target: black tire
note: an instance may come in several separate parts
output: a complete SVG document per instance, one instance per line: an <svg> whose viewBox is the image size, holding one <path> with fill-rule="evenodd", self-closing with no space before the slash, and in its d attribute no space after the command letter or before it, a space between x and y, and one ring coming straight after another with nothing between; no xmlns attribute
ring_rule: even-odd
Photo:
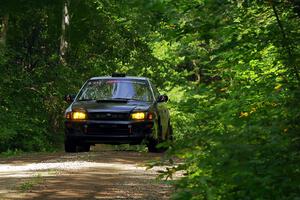
<svg viewBox="0 0 300 200"><path fill-rule="evenodd" d="M148 151L148 152L155 153L159 152L159 149L155 146L159 143L158 142L156 139L152 138L150 138L147 143Z"/></svg>
<svg viewBox="0 0 300 200"><path fill-rule="evenodd" d="M167 140L172 141L173 141L173 129L170 123L169 122L168 129Z"/></svg>
<svg viewBox="0 0 300 200"><path fill-rule="evenodd" d="M69 153L73 153L76 152L77 148L77 146L75 142L71 140L65 140L64 144L65 152Z"/></svg>
<svg viewBox="0 0 300 200"><path fill-rule="evenodd" d="M159 147L159 148L156 146L160 143L159 140L152 138L151 137L148 141L147 145L148 149L148 151L154 153L163 152L167 150L169 148L167 147ZM168 125L168 131L166 136L167 138L163 141L160 142L172 141L173 139L173 129L170 123Z"/></svg>
<svg viewBox="0 0 300 200"><path fill-rule="evenodd" d="M81 144L83 145L79 145L78 148L78 152L89 152L90 150L90 144Z"/></svg>

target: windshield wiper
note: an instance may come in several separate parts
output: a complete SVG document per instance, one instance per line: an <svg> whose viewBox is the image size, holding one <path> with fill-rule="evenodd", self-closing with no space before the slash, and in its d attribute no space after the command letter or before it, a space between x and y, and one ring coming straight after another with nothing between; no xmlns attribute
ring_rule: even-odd
<svg viewBox="0 0 300 200"><path fill-rule="evenodd" d="M108 99L99 99L95 101L99 103L100 102L128 102L129 99L121 98L112 98Z"/></svg>
<svg viewBox="0 0 300 200"><path fill-rule="evenodd" d="M76 101L95 101L95 99L79 99Z"/></svg>
<svg viewBox="0 0 300 200"><path fill-rule="evenodd" d="M144 101L144 100L133 98L112 98L114 99L121 100L134 101Z"/></svg>

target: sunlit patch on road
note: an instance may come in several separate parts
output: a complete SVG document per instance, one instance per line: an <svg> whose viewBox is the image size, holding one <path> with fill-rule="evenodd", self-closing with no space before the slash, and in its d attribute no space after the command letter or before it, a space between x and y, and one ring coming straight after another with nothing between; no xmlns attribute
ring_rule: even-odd
<svg viewBox="0 0 300 200"><path fill-rule="evenodd" d="M72 170L97 167L95 168L108 168L124 170L124 169L129 170L133 170L140 169L144 171L145 167L139 167L133 164L104 163L98 162L77 161L67 161L67 162L37 163L28 164L22 165L13 165L9 164L5 165L0 165L0 174L7 172L21 172L43 170L55 169L62 170Z"/></svg>
<svg viewBox="0 0 300 200"><path fill-rule="evenodd" d="M172 186L156 179L160 171L166 170L166 166L157 166L147 170L147 163L152 160L159 160L164 154L153 154L136 152L116 151L104 151L100 152L95 152L71 154L64 154L60 153L54 154L44 154L25 157L20 157L6 161L2 160L0 166L0 199L30 199L34 198L39 199L71 199L75 198L86 199L114 199L118 198L141 199L168 199Z"/></svg>

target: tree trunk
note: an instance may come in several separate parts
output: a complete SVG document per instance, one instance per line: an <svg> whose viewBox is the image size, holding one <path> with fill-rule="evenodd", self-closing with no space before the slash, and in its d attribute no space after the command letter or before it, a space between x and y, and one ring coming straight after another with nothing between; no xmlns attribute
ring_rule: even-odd
<svg viewBox="0 0 300 200"><path fill-rule="evenodd" d="M291 67L294 74L299 84L300 82L300 78L298 70L296 66L293 58L292 51L290 44L289 38L288 38L282 23L277 12L277 10L274 4L273 0L269 0L269 2L271 6L273 11L276 18L276 20L282 35L282 45L285 50L286 50L288 57L288 61L289 67Z"/></svg>
<svg viewBox="0 0 300 200"><path fill-rule="evenodd" d="M3 16L1 24L0 39L0 46L5 46L6 44L6 38L7 34L8 26L9 15L7 14Z"/></svg>
<svg viewBox="0 0 300 200"><path fill-rule="evenodd" d="M66 64L66 62L65 58L67 50L69 45L67 40L66 37L67 30L69 26L70 21L68 20L70 19L69 12L69 0L64 0L63 4L62 17L61 31L60 44L60 60L62 64Z"/></svg>

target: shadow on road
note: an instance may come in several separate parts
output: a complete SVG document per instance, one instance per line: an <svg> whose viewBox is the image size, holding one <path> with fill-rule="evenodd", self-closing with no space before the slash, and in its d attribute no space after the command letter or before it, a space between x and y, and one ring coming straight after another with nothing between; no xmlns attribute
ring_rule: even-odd
<svg viewBox="0 0 300 200"><path fill-rule="evenodd" d="M152 160L159 160L162 156L162 154L143 153L130 151L114 151L109 150L105 151L98 151L86 153L70 154L60 153L27 155L24 157L11 158L6 160L0 159L0 198L11 199L168 199L172 190L171 185L156 179L158 173L155 169L146 170L145 164Z"/></svg>

